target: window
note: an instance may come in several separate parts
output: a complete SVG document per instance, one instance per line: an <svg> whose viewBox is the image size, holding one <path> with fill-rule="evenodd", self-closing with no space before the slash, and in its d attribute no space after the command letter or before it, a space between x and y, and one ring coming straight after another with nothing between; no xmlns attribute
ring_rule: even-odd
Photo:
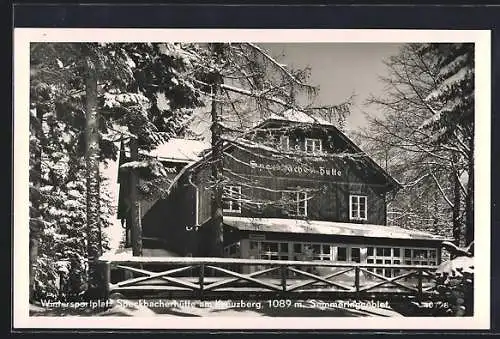
<svg viewBox="0 0 500 339"><path fill-rule="evenodd" d="M297 195L297 215L300 216L307 216L307 193L303 192L298 192Z"/></svg>
<svg viewBox="0 0 500 339"><path fill-rule="evenodd" d="M289 215L296 216L307 216L307 200L308 200L306 192L285 192L283 195L283 201L284 199L287 206L287 210Z"/></svg>
<svg viewBox="0 0 500 339"><path fill-rule="evenodd" d="M287 254L288 250L288 243L280 243L280 252L286 252Z"/></svg>
<svg viewBox="0 0 500 339"><path fill-rule="evenodd" d="M400 264L401 260L400 254L402 253L400 248L384 247L368 247L367 254L367 263L372 263L388 265L393 265ZM399 269L393 269L386 267L381 268L375 268L377 269L369 268L368 270L387 277L393 277L398 275L401 273Z"/></svg>
<svg viewBox="0 0 500 339"><path fill-rule="evenodd" d="M360 263L361 261L361 259L360 248L351 248L351 261L356 263Z"/></svg>
<svg viewBox="0 0 500 339"><path fill-rule="evenodd" d="M347 248L345 247L338 247L337 251L337 260L340 261L347 261Z"/></svg>
<svg viewBox="0 0 500 339"><path fill-rule="evenodd" d="M322 140L318 139L306 138L305 141L305 151L308 153L313 153L313 154L322 152Z"/></svg>
<svg viewBox="0 0 500 339"><path fill-rule="evenodd" d="M278 243L276 242L266 242L265 245L266 245L265 248L268 252L277 252L278 250Z"/></svg>
<svg viewBox="0 0 500 339"><path fill-rule="evenodd" d="M333 255L334 251L331 244L324 243L301 242L262 240L249 240L249 244L250 250L248 254L249 258L257 259L280 260L311 261L330 261L334 260ZM251 272L262 270L269 267L257 265L248 265ZM277 278L281 275L280 271L275 271L264 274L268 276ZM293 277L301 276L299 273L287 272L288 276ZM301 267L309 272L308 269L313 266ZM224 254L229 256L229 250Z"/></svg>
<svg viewBox="0 0 500 339"><path fill-rule="evenodd" d="M376 268L375 271L376 274L381 275L383 274L384 269L382 268ZM376 259L375 263L378 264L383 264L383 260L381 259Z"/></svg>
<svg viewBox="0 0 500 339"><path fill-rule="evenodd" d="M367 247L367 263L379 263L389 265L400 265L402 264L411 266L426 265L436 266L438 262L437 259L438 253L436 249L426 248L414 248L392 247ZM392 268L386 267L379 270L373 270L372 268L368 268L369 271L374 272L379 272L387 277L394 277L406 272L406 269Z"/></svg>
<svg viewBox="0 0 500 339"><path fill-rule="evenodd" d="M367 220L367 197L365 196L355 195L351 195L350 198L350 219L353 220Z"/></svg>
<svg viewBox="0 0 500 339"><path fill-rule="evenodd" d="M294 243L294 249L293 249L295 253L302 253L302 244L300 243Z"/></svg>
<svg viewBox="0 0 500 339"><path fill-rule="evenodd" d="M223 203L223 212L241 213L241 186L225 186L224 188Z"/></svg>
<svg viewBox="0 0 500 339"><path fill-rule="evenodd" d="M430 265L434 266L437 265L437 249L419 248L415 248L413 249L405 249L405 257L406 261L404 262L410 265Z"/></svg>
<svg viewBox="0 0 500 339"><path fill-rule="evenodd" d="M397 276L401 275L401 270L399 269L393 269L393 276ZM394 261L393 259L393 264L396 265L400 265L401 263L401 261L397 259L395 259Z"/></svg>
<svg viewBox="0 0 500 339"><path fill-rule="evenodd" d="M319 243L276 241L262 240L264 241L250 241L250 249L259 252L258 258L267 259L275 259L279 257L285 260L332 260L332 253L330 244Z"/></svg>
<svg viewBox="0 0 500 339"><path fill-rule="evenodd" d="M224 255L227 257L240 257L241 252L240 251L240 244L241 243L238 242L234 243L224 247Z"/></svg>
<svg viewBox="0 0 500 339"><path fill-rule="evenodd" d="M427 259L427 250L425 249L415 249L413 252L413 258L416 259Z"/></svg>
<svg viewBox="0 0 500 339"><path fill-rule="evenodd" d="M282 150L288 151L290 148L290 141L288 136L280 136L279 148Z"/></svg>

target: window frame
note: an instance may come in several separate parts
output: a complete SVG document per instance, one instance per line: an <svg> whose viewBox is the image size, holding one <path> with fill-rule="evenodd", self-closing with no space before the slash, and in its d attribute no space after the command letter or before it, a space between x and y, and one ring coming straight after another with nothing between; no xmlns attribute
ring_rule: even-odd
<svg viewBox="0 0 500 339"><path fill-rule="evenodd" d="M349 197L349 220L360 220L365 221L368 219L367 216L367 204L368 202L367 195L355 194L350 194ZM357 216L353 216L353 201L355 197L357 200ZM364 198L364 217L361 217L360 200L360 198Z"/></svg>
<svg viewBox="0 0 500 339"><path fill-rule="evenodd" d="M293 195L294 200L289 205L294 205L289 207L294 207L293 208L293 214L290 208L287 209L288 213L288 215L292 216L303 217L307 217L308 213L308 195L306 191L296 191L292 192L283 192L283 196L288 200L289 197L286 195ZM300 209L304 209L304 214L300 214ZM303 194L305 198L301 199L301 198L301 194ZM303 201L304 205L302 208L300 205Z"/></svg>
<svg viewBox="0 0 500 339"><path fill-rule="evenodd" d="M334 247L331 243L313 242L290 241L284 240L249 240L248 245L250 255L260 259L276 260L273 258L280 258L280 260L297 260L301 261L306 256L309 248L310 253L313 261L333 261L334 253ZM276 246L276 250L267 250L271 244ZM283 251L283 246L285 243L287 251ZM314 250L315 247L319 248L319 251ZM299 251L296 250L298 246Z"/></svg>
<svg viewBox="0 0 500 339"><path fill-rule="evenodd" d="M304 145L304 151L309 154L319 154L323 152L322 143L322 139L314 138L305 138ZM308 142L312 142L312 151L308 151ZM319 150L316 150L316 145L319 144Z"/></svg>
<svg viewBox="0 0 500 339"><path fill-rule="evenodd" d="M225 194L223 194L223 206L225 198L229 205L229 208L223 208L223 212L234 213L241 213L242 209L241 198L242 193L241 192L241 186L237 185L226 185L224 188L224 192L222 193L230 192L229 196ZM235 203L235 201L238 206L238 209L234 209L233 206ZM235 187L237 190L237 192L234 191ZM236 193L236 197L232 196Z"/></svg>
<svg viewBox="0 0 500 339"><path fill-rule="evenodd" d="M405 269L390 267L394 265L406 265L405 260L410 260L409 265L415 266L421 265L421 261L416 258L405 258L404 249L410 249L412 255L414 250L424 250L428 252L428 257L432 257L431 252L436 254L435 258L429 258L428 265L437 266L438 249L429 247L413 247L384 245L380 246L369 244L362 244L356 245L352 244L313 242L290 240L273 240L269 239L259 240L248 239L248 256L256 259L285 260L298 260L327 261L346 263L356 263L355 258L362 264L383 264L389 266L382 268L367 268L368 271L376 273L388 278L399 276L405 273ZM343 252L345 260L340 260L339 255ZM272 250L267 250L270 245L275 248ZM312 258L304 258L307 256L312 256ZM353 252L358 252L355 256Z"/></svg>
<svg viewBox="0 0 500 339"><path fill-rule="evenodd" d="M224 247L224 257L233 258L241 258L242 253L241 250L241 243L242 242L238 241L225 246Z"/></svg>
<svg viewBox="0 0 500 339"><path fill-rule="evenodd" d="M392 265L408 265L417 266L422 265L422 261L426 265L437 266L438 262L438 249L430 247L397 246L385 245L378 246L372 245L367 245L367 251L366 262L369 264L376 263L377 260L383 263L387 260L390 260ZM401 274L402 270L395 268L379 268L378 270L380 274L389 277L394 277ZM420 258L415 256L415 251L425 251L427 258ZM373 272L374 268L368 268L369 271ZM389 253L385 253L387 249L390 249ZM408 251L410 256L407 255ZM397 251L398 255L395 255Z"/></svg>
<svg viewBox="0 0 500 339"><path fill-rule="evenodd" d="M339 262L349 262L350 247L346 245L347 246L336 246L336 261ZM340 260L339 258L340 254L340 250L342 250L343 254L343 260Z"/></svg>

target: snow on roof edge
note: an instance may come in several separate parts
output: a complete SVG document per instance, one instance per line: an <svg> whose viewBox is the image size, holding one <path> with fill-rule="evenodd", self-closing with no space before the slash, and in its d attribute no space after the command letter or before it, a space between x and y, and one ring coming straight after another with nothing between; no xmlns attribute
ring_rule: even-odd
<svg viewBox="0 0 500 339"><path fill-rule="evenodd" d="M286 121L303 123L324 125L331 126L335 126L334 124L320 117L315 117L308 114L302 111L294 109L289 109L285 111L284 110L283 115L280 115L275 113L271 113L271 115L262 121L271 120L279 120Z"/></svg>
<svg viewBox="0 0 500 339"><path fill-rule="evenodd" d="M360 224L339 222L292 219L268 218L238 217L232 216L224 216L224 223L229 226L237 228L241 230L273 232L298 233L331 235L350 236L356 236L368 238L382 238L403 239L416 240L439 241L451 240L444 237L426 232L416 230L406 229L396 226L392 226L369 224ZM255 228L260 227L260 229Z"/></svg>
<svg viewBox="0 0 500 339"><path fill-rule="evenodd" d="M210 146L207 142L198 140L191 139L177 138L171 138L166 142L158 146L154 149L145 153L148 155L160 159L171 160L186 161L198 160L202 152L210 147Z"/></svg>
<svg viewBox="0 0 500 339"><path fill-rule="evenodd" d="M259 122L251 128L253 129L257 128L265 124L270 121L275 120L280 121L299 122L311 124L316 124L335 128L339 132L341 137L346 138L347 142L353 145L360 151L361 151L368 160L377 167L377 168L384 176L389 178L389 181L393 181L396 185L395 186L400 189L404 186L395 178L378 164L368 153L363 150L354 142L351 139L347 134L342 131L334 124L320 118L316 118L319 120L323 120L325 122L324 124L316 121L311 121L307 122L303 121L290 120L280 116L276 115L278 118L272 117L276 114L272 113L270 117L264 119ZM314 118L308 117L312 120Z"/></svg>

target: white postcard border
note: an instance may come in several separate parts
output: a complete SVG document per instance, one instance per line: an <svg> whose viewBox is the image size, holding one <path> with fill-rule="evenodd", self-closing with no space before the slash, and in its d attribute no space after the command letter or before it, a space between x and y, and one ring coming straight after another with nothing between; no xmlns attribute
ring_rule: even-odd
<svg viewBox="0 0 500 339"><path fill-rule="evenodd" d="M14 144L13 237L13 328L30 328L159 329L280 329L284 330L305 329L378 329L382 330L401 329L432 330L490 329L490 219L491 93L491 32L487 30L393 30L265 29L102 29L93 28L77 29L54 28L14 28L14 111L13 118ZM30 317L28 305L28 265L29 213L28 209L29 151L29 42L148 42L171 41L198 42L214 41L291 42L303 43L312 42L374 43L417 42L475 42L475 103L476 107L475 142L475 241L477 250L475 256L475 304L473 317L446 318L419 317L401 318L364 318L362 322L358 318L313 317L309 318L271 317L212 317L196 318L166 317L145 318L101 317Z"/></svg>

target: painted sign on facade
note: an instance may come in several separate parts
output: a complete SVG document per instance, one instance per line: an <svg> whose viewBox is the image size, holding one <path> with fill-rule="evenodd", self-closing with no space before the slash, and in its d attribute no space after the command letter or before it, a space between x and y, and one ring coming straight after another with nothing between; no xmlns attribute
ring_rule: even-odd
<svg viewBox="0 0 500 339"><path fill-rule="evenodd" d="M332 167L319 166L299 165L279 164L281 163L274 164L259 162L252 160L249 162L252 169L256 169L260 171L269 171L278 172L281 174L314 175L327 176L334 176L338 177L342 176L342 171L336 168Z"/></svg>

